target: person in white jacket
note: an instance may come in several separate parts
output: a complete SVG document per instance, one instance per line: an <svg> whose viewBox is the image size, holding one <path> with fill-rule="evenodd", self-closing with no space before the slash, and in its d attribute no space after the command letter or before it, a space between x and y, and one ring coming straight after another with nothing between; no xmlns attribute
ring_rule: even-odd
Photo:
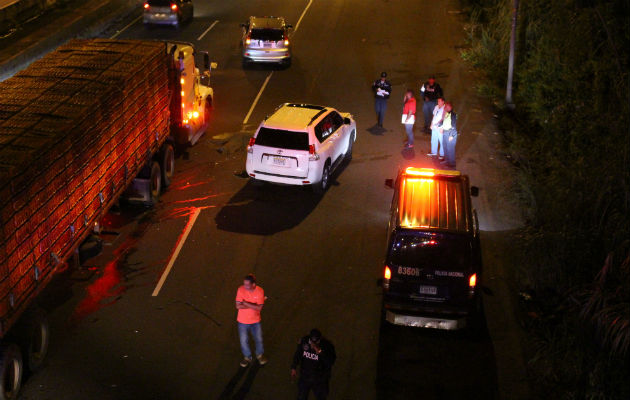
<svg viewBox="0 0 630 400"><path fill-rule="evenodd" d="M431 128L431 152L426 155L433 157L438 155L438 144L439 146L439 155L440 159L444 159L444 150L441 129L439 125L442 120L444 108L445 103L443 98L439 97L437 100L437 104L433 111L433 117L430 128Z"/></svg>

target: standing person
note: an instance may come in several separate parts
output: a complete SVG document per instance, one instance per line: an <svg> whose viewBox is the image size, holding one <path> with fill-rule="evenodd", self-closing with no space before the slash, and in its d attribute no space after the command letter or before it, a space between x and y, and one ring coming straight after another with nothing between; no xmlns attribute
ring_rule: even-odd
<svg viewBox="0 0 630 400"><path fill-rule="evenodd" d="M433 111L433 116L431 124L431 152L426 155L432 157L437 156L438 152L438 144L439 146L439 155L442 160L444 156L444 150L442 140L442 136L438 125L442 119L444 108L444 100L441 96L437 100L437 104Z"/></svg>
<svg viewBox="0 0 630 400"><path fill-rule="evenodd" d="M241 348L244 358L239 365L246 368L252 361L252 354L249 345L249 341L248 334L252 334L255 344L256 357L260 365L264 365L268 362L264 354L264 350L261 323L261 312L265 299L263 287L257 286L254 274L248 274L244 279L243 285L238 288L236 296L236 309L238 310L237 321L239 337Z"/></svg>
<svg viewBox="0 0 630 400"><path fill-rule="evenodd" d="M383 127L383 121L387 105L387 100L391 94L391 83L386 79L387 75L386 71L381 73L381 78L376 80L372 86L375 96L375 109L377 117L377 124L379 127Z"/></svg>
<svg viewBox="0 0 630 400"><path fill-rule="evenodd" d="M437 103L437 99L440 97L443 97L443 92L441 87L435 80L435 76L430 76L428 80L421 87L420 91L424 101L423 105L424 123L424 131L428 133L432 118L432 113Z"/></svg>
<svg viewBox="0 0 630 400"><path fill-rule="evenodd" d="M298 343L293 359L291 367L291 378L297 377L297 368L300 367L300 375L298 383L298 400L307 400L310 390L312 390L317 400L325 400L328 396L332 365L333 365L336 359L336 355L334 345L328 340L322 337L321 332L317 329L312 329L309 335L302 337Z"/></svg>
<svg viewBox="0 0 630 400"><path fill-rule="evenodd" d="M444 111L441 128L445 150L445 160L440 163L445 164L449 167L455 168L456 165L455 160L455 150L458 133L456 128L457 116L453 109L451 102L445 102Z"/></svg>
<svg viewBox="0 0 630 400"><path fill-rule="evenodd" d="M405 127L407 135L407 142L405 146L407 148L414 148L414 136L413 129L415 121L416 107L416 100L414 96L413 90L407 89L404 99L404 105L402 118L402 122Z"/></svg>

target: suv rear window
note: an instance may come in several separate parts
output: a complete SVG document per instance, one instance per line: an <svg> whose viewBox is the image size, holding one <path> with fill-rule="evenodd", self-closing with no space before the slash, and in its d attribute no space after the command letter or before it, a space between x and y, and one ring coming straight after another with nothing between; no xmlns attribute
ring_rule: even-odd
<svg viewBox="0 0 630 400"><path fill-rule="evenodd" d="M284 38L284 32L279 29L263 29L257 28L252 30L251 35L251 39L255 40L268 41L282 41Z"/></svg>
<svg viewBox="0 0 630 400"><path fill-rule="evenodd" d="M301 132L291 131L261 127L256 137L255 144L264 146L294 150L303 150L308 151L309 147L308 132Z"/></svg>
<svg viewBox="0 0 630 400"><path fill-rule="evenodd" d="M447 270L459 271L463 271L469 268L471 260L469 241L460 235L440 235L440 237L428 237L423 235L405 234L403 233L396 236L393 241L388 259L392 264L400 266L426 268L439 268Z"/></svg>

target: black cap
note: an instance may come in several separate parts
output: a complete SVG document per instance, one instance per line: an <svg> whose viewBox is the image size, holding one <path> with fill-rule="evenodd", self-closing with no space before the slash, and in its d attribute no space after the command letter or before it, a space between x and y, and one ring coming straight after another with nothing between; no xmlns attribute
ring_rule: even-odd
<svg viewBox="0 0 630 400"><path fill-rule="evenodd" d="M387 77L387 73L386 72L382 72L381 75L382 79L383 78Z"/></svg>
<svg viewBox="0 0 630 400"><path fill-rule="evenodd" d="M317 342L321 339L322 335L320 331L317 329L315 328L311 330L309 337L312 341Z"/></svg>

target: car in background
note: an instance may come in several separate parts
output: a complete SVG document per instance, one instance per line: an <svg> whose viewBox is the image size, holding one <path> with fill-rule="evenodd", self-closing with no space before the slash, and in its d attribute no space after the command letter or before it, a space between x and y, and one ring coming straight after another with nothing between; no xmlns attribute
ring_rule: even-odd
<svg viewBox="0 0 630 400"><path fill-rule="evenodd" d="M289 37L289 33L293 26L286 24L284 18L280 17L257 17L251 16L246 23L240 24L243 29L242 44L242 60L244 68L251 63L275 63L289 66L292 60L291 43Z"/></svg>
<svg viewBox="0 0 630 400"><path fill-rule="evenodd" d="M458 171L449 171L409 167L399 171L396 180L388 179L385 184L394 189L387 235L387 247L383 275L383 309L385 320L393 324L400 325L452 330L470 326L477 328L481 319L482 299L480 288L482 273L481 253L477 215L471 204L471 196L478 195L478 188L469 186L469 178Z"/></svg>
<svg viewBox="0 0 630 400"><path fill-rule="evenodd" d="M247 146L246 172L254 180L290 185L311 185L316 193L322 193L328 189L332 172L345 160L351 160L353 146L356 139L356 124L351 114L339 112L333 108L308 104L284 103L262 122Z"/></svg>
<svg viewBox="0 0 630 400"><path fill-rule="evenodd" d="M178 27L184 22L193 19L194 9L192 0L146 0L144 4L143 19L144 26L159 25L170 25Z"/></svg>

